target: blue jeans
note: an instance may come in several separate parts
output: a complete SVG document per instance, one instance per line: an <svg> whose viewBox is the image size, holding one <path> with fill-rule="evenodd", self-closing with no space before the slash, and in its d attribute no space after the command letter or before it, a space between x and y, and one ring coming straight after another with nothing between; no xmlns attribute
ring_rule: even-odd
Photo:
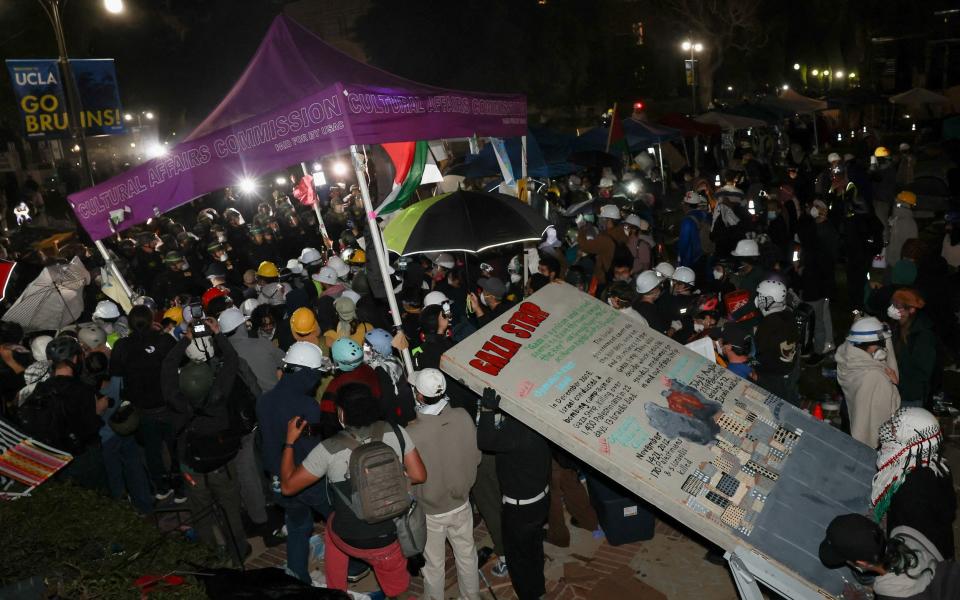
<svg viewBox="0 0 960 600"><path fill-rule="evenodd" d="M118 499L123 496L124 490L128 493L133 504L137 511L146 515L153 511L153 499L141 449L133 436L125 436L115 435L103 443L102 448L103 459L107 474L107 480L111 497Z"/></svg>
<svg viewBox="0 0 960 600"><path fill-rule="evenodd" d="M309 540L313 532L314 524L313 512L316 511L325 520L332 511L332 505L327 493L326 479L322 477L320 481L294 496L285 496L275 491L275 502L284 508L287 531L287 567L302 581L309 584L311 580L308 570L309 554Z"/></svg>

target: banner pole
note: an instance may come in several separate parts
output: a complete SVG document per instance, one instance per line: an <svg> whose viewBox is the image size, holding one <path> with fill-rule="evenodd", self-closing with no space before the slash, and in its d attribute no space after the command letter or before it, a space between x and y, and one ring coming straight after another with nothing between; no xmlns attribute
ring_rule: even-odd
<svg viewBox="0 0 960 600"><path fill-rule="evenodd" d="M314 201L313 209L318 220L318 227L325 244L328 248L332 249L333 245L326 228L319 205L319 199L318 197L315 203ZM306 162L301 162L300 164L302 171L305 176L310 174L307 167Z"/></svg>
<svg viewBox="0 0 960 600"><path fill-rule="evenodd" d="M93 187L95 182L90 162L82 123L80 119L78 90L69 61L60 12L61 6L59 2L47 2L42 4L54 30L59 52L58 62L60 67L62 80L66 83L64 91L66 97L68 112L68 123L71 134L79 148L80 159L82 164L82 175L85 179L84 183L89 187ZM132 304L133 295L130 287L107 251L102 241L96 240L94 244L101 256Z"/></svg>
<svg viewBox="0 0 960 600"><path fill-rule="evenodd" d="M358 145L351 145L350 149L353 164L364 205L368 225L370 229L378 264L394 326L399 331L402 325L401 316L391 281L388 269L388 258L382 234L376 221L376 213L373 208L365 173L365 157L360 153ZM409 349L402 349L401 354L408 375L412 374L414 370L411 355Z"/></svg>

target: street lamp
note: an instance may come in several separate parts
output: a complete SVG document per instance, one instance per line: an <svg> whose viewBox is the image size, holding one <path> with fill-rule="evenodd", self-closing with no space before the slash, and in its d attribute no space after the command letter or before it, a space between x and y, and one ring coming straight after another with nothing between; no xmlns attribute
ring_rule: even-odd
<svg viewBox="0 0 960 600"><path fill-rule="evenodd" d="M125 113L123 119L128 122L131 121L132 121L133 117L130 113Z"/></svg>
<svg viewBox="0 0 960 600"><path fill-rule="evenodd" d="M682 49L690 53L689 62L686 63L688 76L688 83L691 88L691 93L693 113L697 113L697 74L696 70L697 66L697 62L695 58L695 54L703 51L704 47L702 43L697 41L692 41L688 39L683 41L681 45Z"/></svg>
<svg viewBox="0 0 960 600"><path fill-rule="evenodd" d="M843 79L844 77L844 72L842 71L836 71L835 73L835 77L838 79Z"/></svg>
<svg viewBox="0 0 960 600"><path fill-rule="evenodd" d="M813 70L812 68L811 74L812 76L817 77L819 74L819 70L815 68Z"/></svg>
<svg viewBox="0 0 960 600"><path fill-rule="evenodd" d="M123 0L104 0L104 7L109 13L114 14L121 14L124 10Z"/></svg>
<svg viewBox="0 0 960 600"><path fill-rule="evenodd" d="M154 117L154 113L147 111L144 115L147 120L152 120Z"/></svg>
<svg viewBox="0 0 960 600"><path fill-rule="evenodd" d="M788 90L789 90L789 85L785 83L786 84L782 84L781 89L785 91Z"/></svg>
<svg viewBox="0 0 960 600"><path fill-rule="evenodd" d="M799 63L794 63L793 66L793 70L798 71L799 71L801 66L800 65Z"/></svg>

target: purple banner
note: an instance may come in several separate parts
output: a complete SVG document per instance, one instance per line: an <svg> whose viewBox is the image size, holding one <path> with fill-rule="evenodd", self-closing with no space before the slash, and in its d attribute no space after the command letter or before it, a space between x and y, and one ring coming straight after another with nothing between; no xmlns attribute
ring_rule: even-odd
<svg viewBox="0 0 960 600"><path fill-rule="evenodd" d="M69 202L81 224L95 241L164 213L207 193L235 184L243 177L255 177L347 148L350 144L368 144L478 135L508 137L526 135L526 101L523 95L509 96L440 90L428 93L352 85L347 91L340 85L335 85L299 101L180 144L163 157L156 158L96 186L70 195Z"/></svg>

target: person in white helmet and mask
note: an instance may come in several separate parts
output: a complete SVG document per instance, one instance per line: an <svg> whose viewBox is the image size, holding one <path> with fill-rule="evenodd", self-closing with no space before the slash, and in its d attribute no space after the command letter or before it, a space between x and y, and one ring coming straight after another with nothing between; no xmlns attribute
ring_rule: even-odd
<svg viewBox="0 0 960 600"><path fill-rule="evenodd" d="M577 239L580 252L594 255L594 267L593 276L597 285L601 286L607 283L616 253L618 244L626 249L626 234L620 225L621 213L618 207L612 204L608 204L601 207L598 226L600 230L599 234L591 238L587 235L588 229L585 221L581 221Z"/></svg>
<svg viewBox="0 0 960 600"><path fill-rule="evenodd" d="M644 319L652 329L665 334L670 327L670 321L661 308L663 304L657 301L663 293L664 281L654 270L647 270L638 276L635 284L638 297L633 307Z"/></svg>
<svg viewBox="0 0 960 600"><path fill-rule="evenodd" d="M793 311L787 307L787 289L784 283L777 279L766 279L757 285L755 303L763 316L755 332L758 383L766 389L794 405L799 405L799 371L800 339L798 326Z"/></svg>
<svg viewBox="0 0 960 600"><path fill-rule="evenodd" d="M891 330L875 317L863 317L853 322L845 341L836 351L837 377L841 387L849 416L851 436L872 448L877 448L880 426L892 416L900 406L901 400L897 385L899 381L899 370L891 342Z"/></svg>

